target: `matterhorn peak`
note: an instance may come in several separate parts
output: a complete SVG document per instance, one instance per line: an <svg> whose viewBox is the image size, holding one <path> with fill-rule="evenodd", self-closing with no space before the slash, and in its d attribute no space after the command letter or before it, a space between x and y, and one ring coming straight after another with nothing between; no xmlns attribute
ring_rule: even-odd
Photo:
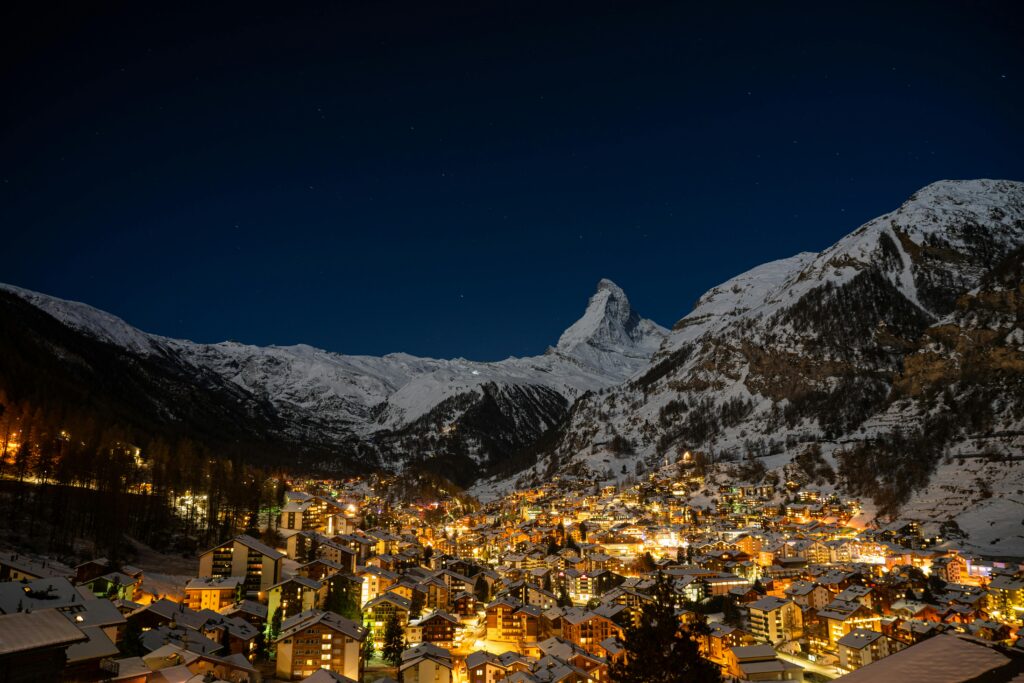
<svg viewBox="0 0 1024 683"><path fill-rule="evenodd" d="M604 291L608 291L615 295L625 298L625 293L618 285L611 280L606 278L603 278L599 280L595 294Z"/></svg>
<svg viewBox="0 0 1024 683"><path fill-rule="evenodd" d="M559 353L572 356L583 362L600 364L605 359L597 358L605 354L633 357L650 357L667 334L666 330L650 320L642 319L632 308L624 291L610 279L601 279L598 283L595 293L591 296L583 316L561 335L556 348Z"/></svg>

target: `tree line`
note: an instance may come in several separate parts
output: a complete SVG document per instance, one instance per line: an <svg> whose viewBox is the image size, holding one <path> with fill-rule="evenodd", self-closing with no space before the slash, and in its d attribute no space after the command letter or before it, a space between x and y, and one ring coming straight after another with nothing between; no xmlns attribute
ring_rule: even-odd
<svg viewBox="0 0 1024 683"><path fill-rule="evenodd" d="M119 424L101 424L87 414L50 413L24 402L16 402L0 390L0 523L27 549L73 555L85 545L112 558L123 556L128 536L161 550L187 552L248 529L257 530L282 500L285 487L280 472L246 463L244 449L212 448L185 437L142 436Z"/></svg>

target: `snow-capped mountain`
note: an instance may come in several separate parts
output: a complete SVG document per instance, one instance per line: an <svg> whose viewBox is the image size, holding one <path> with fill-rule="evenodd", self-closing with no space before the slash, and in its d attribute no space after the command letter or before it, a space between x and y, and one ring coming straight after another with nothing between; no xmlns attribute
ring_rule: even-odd
<svg viewBox="0 0 1024 683"><path fill-rule="evenodd" d="M270 406L283 431L292 437L330 443L407 430L444 403L444 421L436 428L448 428L484 397L500 398L499 412L518 426L524 438L534 438L562 419L566 406L580 394L619 383L645 366L667 334L667 330L636 315L621 288L602 279L582 318L563 335L557 346L540 356L491 362L421 358L402 353L376 357L337 354L305 345L260 347L232 342L202 344L143 333L117 317L81 303L71 302L7 285L1 287L75 330L139 358L175 364L187 376L189 372L217 377L252 403ZM405 458L405 454L393 449L387 453L377 452L378 464L391 465L393 458ZM488 460L492 453L472 453L474 460ZM513 438L507 447L513 450L525 444ZM166 409L174 415L173 404Z"/></svg>
<svg viewBox="0 0 1024 683"><path fill-rule="evenodd" d="M749 456L780 469L811 443L820 447L842 486L877 499L880 510L891 511L910 503L948 453L977 453L985 448L1020 453L1024 443L1024 349L1019 332L1024 316L1019 306L1022 283L1012 265L1024 245L1024 183L992 180L939 181L920 190L894 211L866 223L819 254L805 253L759 266L708 291L676 326L653 357L651 367L618 386L577 401L558 441L536 465L518 478L520 483L561 473L618 479L673 460L683 450L700 451L711 461L742 463ZM475 489L482 496L515 480L483 482ZM1000 314L964 315L982 304L999 307ZM1009 272L991 292L993 273ZM734 466L742 477L758 470Z"/></svg>
<svg viewBox="0 0 1024 683"><path fill-rule="evenodd" d="M710 289L670 332L635 314L621 288L602 280L582 316L542 355L490 363L419 358L403 354L374 357L341 355L305 346L263 348L235 343L199 344L147 334L100 310L11 287L0 286L0 394L21 395L71 411L96 401L120 422L148 429L181 424L179 432L228 437L232 444L271 443L276 450L303 444L303 463L426 468L473 487L479 496L560 474L593 480L618 479L672 464L684 449L702 454L712 482L764 476L774 470L787 479L815 481L872 499L882 513L903 511L960 525L977 548L1024 554L1024 534L1006 525L990 526L977 509L991 509L994 515L1024 518L1024 475L1016 467L1024 442L1024 183L993 180L940 181L921 189L894 211L866 223L821 253L805 253L761 265Z"/></svg>

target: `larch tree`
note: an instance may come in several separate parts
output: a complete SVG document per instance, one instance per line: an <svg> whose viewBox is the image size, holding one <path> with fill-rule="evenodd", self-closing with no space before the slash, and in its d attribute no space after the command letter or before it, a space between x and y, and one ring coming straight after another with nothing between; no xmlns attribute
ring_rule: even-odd
<svg viewBox="0 0 1024 683"><path fill-rule="evenodd" d="M610 679L615 683L718 683L722 680L718 666L701 656L694 632L682 625L676 613L675 598L671 583L659 572L651 594L653 600L643 605L638 625L628 625L624 631L624 637L617 642L625 650L623 660L612 665Z"/></svg>

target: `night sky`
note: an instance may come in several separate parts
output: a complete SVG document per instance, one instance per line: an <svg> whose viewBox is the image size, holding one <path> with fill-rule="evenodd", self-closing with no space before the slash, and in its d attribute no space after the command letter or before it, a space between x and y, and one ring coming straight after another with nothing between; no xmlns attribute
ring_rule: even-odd
<svg viewBox="0 0 1024 683"><path fill-rule="evenodd" d="M659 2L465 2L456 10L431 2L371 2L183 3L74 3L41 15L36 2L0 17L3 107L0 113L0 281L93 304L147 331L202 341L232 339L261 344L307 343L343 353L410 353L486 360L542 352L579 315L601 276L617 281L640 313L669 327L708 288L764 261L823 248L937 178L1024 178L1024 51L1018 2L814 3L727 4L731 11Z"/></svg>

